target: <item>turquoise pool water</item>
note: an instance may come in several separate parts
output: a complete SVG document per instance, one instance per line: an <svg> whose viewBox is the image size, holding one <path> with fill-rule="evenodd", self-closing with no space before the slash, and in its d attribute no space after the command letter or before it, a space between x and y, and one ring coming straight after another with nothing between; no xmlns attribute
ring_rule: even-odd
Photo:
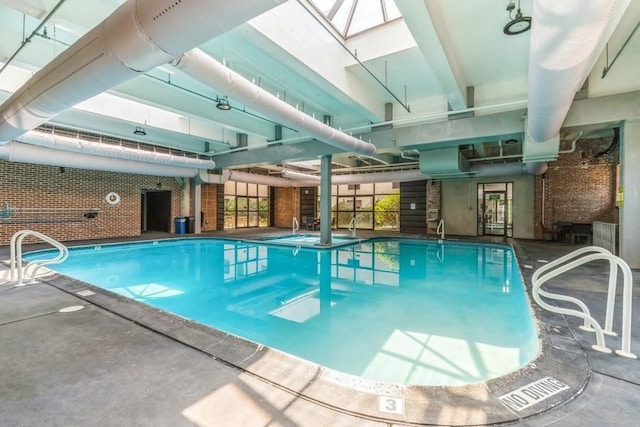
<svg viewBox="0 0 640 427"><path fill-rule="evenodd" d="M297 248L219 239L184 239L131 244L106 245L71 249L68 260L54 267L56 271L221 330L232 333L338 371L374 380L402 384L429 385L458 385L481 382L513 372L531 361L538 353L538 338L513 252L508 246L405 240L375 240L332 249ZM40 252L27 255L30 260L44 255Z"/></svg>
<svg viewBox="0 0 640 427"><path fill-rule="evenodd" d="M321 243L320 234L289 234L287 235L280 235L260 238L252 241L253 242L260 242L293 246L319 246ZM333 235L331 238L331 247L336 246L340 246L360 241L360 239L354 237L337 235Z"/></svg>

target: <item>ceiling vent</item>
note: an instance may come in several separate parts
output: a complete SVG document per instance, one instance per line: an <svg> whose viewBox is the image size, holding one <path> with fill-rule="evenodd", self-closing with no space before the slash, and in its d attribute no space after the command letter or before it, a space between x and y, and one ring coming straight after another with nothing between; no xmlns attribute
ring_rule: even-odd
<svg viewBox="0 0 640 427"><path fill-rule="evenodd" d="M424 174L434 178L466 175L471 171L467 160L462 154L457 146L453 147L440 149L420 151L419 164L420 171Z"/></svg>

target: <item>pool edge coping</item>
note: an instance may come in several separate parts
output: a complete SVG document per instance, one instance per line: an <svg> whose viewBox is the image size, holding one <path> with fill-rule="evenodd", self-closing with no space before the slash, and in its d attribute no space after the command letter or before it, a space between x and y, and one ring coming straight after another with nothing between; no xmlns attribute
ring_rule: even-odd
<svg viewBox="0 0 640 427"><path fill-rule="evenodd" d="M340 412L376 421L421 425L463 425L510 424L541 413L574 399L583 391L591 375L590 365L576 338L565 334L562 338L574 341L566 349L551 345L547 339L552 335L559 334L553 319L549 321L545 312L532 302L529 283L519 257L524 256L514 244L495 244L511 247L517 260L525 291L539 335L540 352L529 364L510 374L484 382L461 386L423 386L390 384L359 378L330 369L285 353L215 329L58 273L41 281L117 315L208 355L217 361L275 386L299 397ZM568 385L568 389L520 412L513 411L500 401L499 397L549 375ZM402 414L380 412L381 398L400 399L404 406ZM442 419L443 409L449 407L459 412L465 409L467 416L461 423L452 418ZM81 290L91 290L93 295L77 295ZM477 419L478 423L469 418L469 413ZM407 240L434 240L411 238ZM231 238L222 240L244 240Z"/></svg>

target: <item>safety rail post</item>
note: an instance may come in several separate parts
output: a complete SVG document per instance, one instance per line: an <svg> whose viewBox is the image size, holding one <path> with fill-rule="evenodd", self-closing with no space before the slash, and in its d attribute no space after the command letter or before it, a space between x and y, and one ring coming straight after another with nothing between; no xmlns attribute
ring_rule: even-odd
<svg viewBox="0 0 640 427"><path fill-rule="evenodd" d="M296 217L293 217L292 222L292 234L296 235L297 230L299 230L299 225L298 221Z"/></svg>
<svg viewBox="0 0 640 427"><path fill-rule="evenodd" d="M25 275L30 267L34 267L31 273L31 280L35 281L37 273L43 266L53 264L64 262L68 256L68 250L66 246L54 239L42 233L31 230L20 230L13 235L10 241L10 281L18 280L15 286L24 286L23 280L25 279ZM32 261L23 266L22 253L22 241L28 236L36 237L54 246L59 252L57 256L51 259L45 260L38 260Z"/></svg>
<svg viewBox="0 0 640 427"><path fill-rule="evenodd" d="M445 237L445 224L444 219L440 219L437 229L437 234L441 235L440 236L440 241L443 241Z"/></svg>
<svg viewBox="0 0 640 427"><path fill-rule="evenodd" d="M356 218L354 214L348 226L348 230L352 232L351 233L352 237L356 237Z"/></svg>
<svg viewBox="0 0 640 427"><path fill-rule="evenodd" d="M622 342L621 349L615 351L618 355L635 359L636 355L630 352L632 293L632 275L630 267L620 258L614 255L606 249L594 246L581 248L555 260L539 268L532 276L532 294L535 301L542 307L552 312L583 318L584 323L581 329L595 331L597 344L591 347L598 351L608 353L612 351L605 346L604 333L615 334L612 330L612 322L617 282L617 268L621 268L623 275L623 297ZM540 289L547 281L581 265L596 260L608 260L610 265L610 272L606 311L605 328L604 332L599 324L591 315L587 306L579 299L565 295L556 294ZM545 302L541 297L577 304L581 311L553 306Z"/></svg>

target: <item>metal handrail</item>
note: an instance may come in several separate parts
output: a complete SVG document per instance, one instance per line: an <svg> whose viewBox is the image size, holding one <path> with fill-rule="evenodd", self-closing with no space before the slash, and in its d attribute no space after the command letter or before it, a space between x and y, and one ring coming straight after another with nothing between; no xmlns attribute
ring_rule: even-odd
<svg viewBox="0 0 640 427"><path fill-rule="evenodd" d="M299 225L298 221L296 217L293 217L292 222L292 234L294 234L295 235L297 230L299 230Z"/></svg>
<svg viewBox="0 0 640 427"><path fill-rule="evenodd" d="M552 312L579 317L585 321L581 329L595 331L597 343L591 347L596 350L607 353L612 351L605 346L604 333L615 334L612 330L612 323L617 282L617 269L621 268L623 275L623 305L622 328L622 344L620 350L616 350L616 354L621 356L635 359L636 355L630 352L632 293L632 272L627 263L604 248L591 246L581 248L555 260L539 268L532 276L532 294L535 301L542 307ZM547 281L565 272L594 260L609 260L610 268L605 324L605 331L601 328L600 324L592 317L588 308L583 302L576 298L565 295L556 294L540 289ZM553 306L545 302L541 297L577 304L580 310L571 309Z"/></svg>
<svg viewBox="0 0 640 427"><path fill-rule="evenodd" d="M18 280L15 286L24 286L23 280L29 268L33 268L30 275L31 283L34 282L38 271L44 266L64 262L67 258L69 254L67 247L56 240L42 233L31 230L20 230L13 235L10 241L10 281ZM51 259L32 261L23 266L22 253L22 242L26 236L31 236L36 237L54 246L59 252L57 256Z"/></svg>
<svg viewBox="0 0 640 427"><path fill-rule="evenodd" d="M440 263L444 263L445 249L443 242L439 244L439 248L437 251L436 256Z"/></svg>
<svg viewBox="0 0 640 427"><path fill-rule="evenodd" d="M445 237L445 224L444 219L441 219L439 222L436 232L440 235L440 240L443 241Z"/></svg>
<svg viewBox="0 0 640 427"><path fill-rule="evenodd" d="M348 226L348 230L351 231L352 237L356 237L356 218L354 214Z"/></svg>

